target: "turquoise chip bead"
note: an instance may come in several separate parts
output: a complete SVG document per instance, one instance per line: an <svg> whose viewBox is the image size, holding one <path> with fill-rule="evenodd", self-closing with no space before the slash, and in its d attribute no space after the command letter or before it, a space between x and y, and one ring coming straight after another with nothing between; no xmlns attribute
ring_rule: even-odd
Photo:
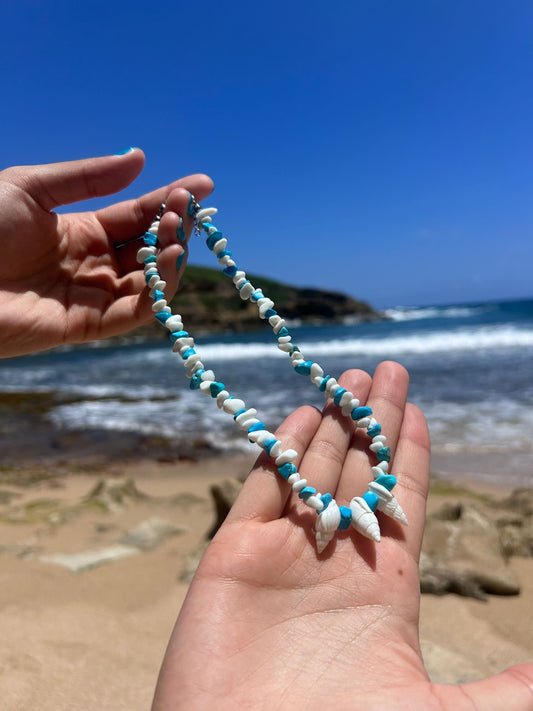
<svg viewBox="0 0 533 711"><path fill-rule="evenodd" d="M196 352L194 348L188 348L181 356L183 360L185 360L192 355L196 354Z"/></svg>
<svg viewBox="0 0 533 711"><path fill-rule="evenodd" d="M291 475L297 472L297 468L294 464L289 462L277 468L277 469L280 474L284 479L288 479Z"/></svg>
<svg viewBox="0 0 533 711"><path fill-rule="evenodd" d="M211 382L210 387L210 392L212 397L214 398L221 392L225 389L225 387L223 383L217 382Z"/></svg>
<svg viewBox="0 0 533 711"><path fill-rule="evenodd" d="M313 365L313 361L305 361L303 362L299 362L295 367L295 371L300 374L303 375L308 375L310 374L311 366Z"/></svg>
<svg viewBox="0 0 533 711"><path fill-rule="evenodd" d="M379 484L385 488L389 491L393 489L397 482L396 476L387 474L382 475L377 477L378 478L374 481Z"/></svg>
<svg viewBox="0 0 533 711"><path fill-rule="evenodd" d="M326 375L322 380L319 385L319 389L321 392L325 392L327 382L331 377L330 375Z"/></svg>
<svg viewBox="0 0 533 711"><path fill-rule="evenodd" d="M367 435L372 438L381 434L382 429L380 424L377 424L367 430Z"/></svg>
<svg viewBox="0 0 533 711"><path fill-rule="evenodd" d="M170 333L169 336L171 340L174 344L177 340L181 338L188 337L189 333L183 330L179 331L175 331Z"/></svg>
<svg viewBox="0 0 533 711"><path fill-rule="evenodd" d="M367 491L362 497L366 502L369 506L372 511L376 511L379 502L379 498L374 492Z"/></svg>
<svg viewBox="0 0 533 711"><path fill-rule="evenodd" d="M201 375L206 371L204 370L198 370L192 375L190 383L190 389L199 389L200 385L202 381Z"/></svg>
<svg viewBox="0 0 533 711"><path fill-rule="evenodd" d="M352 515L351 508L344 506L340 506L339 509L341 517L340 522L338 526L338 530L343 530L348 528L351 522Z"/></svg>
<svg viewBox="0 0 533 711"><path fill-rule="evenodd" d="M321 513L325 510L332 501L333 499L332 495L329 493L323 494L320 498L323 504L323 507L320 512Z"/></svg>
<svg viewBox="0 0 533 711"><path fill-rule="evenodd" d="M207 245L210 250L213 250L214 246L218 240L222 239L223 235L219 230L216 230L213 232L207 237L206 242Z"/></svg>
<svg viewBox="0 0 533 711"><path fill-rule="evenodd" d="M152 297L154 301L157 301L161 299L164 299L165 295L164 292L163 292L159 290L155 290Z"/></svg>
<svg viewBox="0 0 533 711"><path fill-rule="evenodd" d="M310 486L306 486L298 494L301 499L305 501L306 500L311 496L317 493L315 488Z"/></svg>
<svg viewBox="0 0 533 711"><path fill-rule="evenodd" d="M391 453L390 451L390 447L383 447L376 452L376 456L379 461L383 461L390 462Z"/></svg>
<svg viewBox="0 0 533 711"><path fill-rule="evenodd" d="M266 442L263 446L265 451L268 456L270 456L271 451L274 446L277 442L277 440L275 439L271 439Z"/></svg>
<svg viewBox="0 0 533 711"><path fill-rule="evenodd" d="M231 250L223 250L217 254L217 257L219 260L224 257L227 256L231 257L233 253L232 252Z"/></svg>
<svg viewBox="0 0 533 711"><path fill-rule="evenodd" d="M299 346L293 345L290 350L289 352L289 356L296 352L300 352Z"/></svg>
<svg viewBox="0 0 533 711"><path fill-rule="evenodd" d="M262 298L265 298L263 292L259 290L256 293L252 294L251 299L251 300L256 301L257 301Z"/></svg>
<svg viewBox="0 0 533 711"><path fill-rule="evenodd" d="M249 433L266 429L266 428L265 424L261 422L257 422L249 427L248 430Z"/></svg>
<svg viewBox="0 0 533 711"><path fill-rule="evenodd" d="M339 406L340 405L340 401L343 395L347 392L346 389L339 387L335 393L333 400L334 400L335 405Z"/></svg>
<svg viewBox="0 0 533 711"><path fill-rule="evenodd" d="M147 257L146 257L143 262L145 265L149 264L154 263L157 261L157 257L155 255L151 255Z"/></svg>
<svg viewBox="0 0 533 711"><path fill-rule="evenodd" d="M158 241L158 239L156 235L149 232L146 232L143 237L143 241L145 245L150 246L156 246Z"/></svg>
<svg viewBox="0 0 533 711"><path fill-rule="evenodd" d="M277 339L278 338L289 335L289 332L287 328L286 327L282 327L278 332L276 335L277 335Z"/></svg>
<svg viewBox="0 0 533 711"><path fill-rule="evenodd" d="M353 409L351 413L351 418L355 421L361 419L365 417L369 417L372 413L372 409L370 407L366 407L362 406L363 407L358 407Z"/></svg>
<svg viewBox="0 0 533 711"><path fill-rule="evenodd" d="M237 270L237 266L231 266L223 268L223 272L224 274L230 277L232 277L236 274Z"/></svg>
<svg viewBox="0 0 533 711"><path fill-rule="evenodd" d="M159 321L164 324L171 316L172 314L168 312L159 312L155 314L155 318Z"/></svg>
<svg viewBox="0 0 533 711"><path fill-rule="evenodd" d="M269 319L272 316L277 315L277 312L273 309L271 308L266 310L264 315L265 319Z"/></svg>
<svg viewBox="0 0 533 711"><path fill-rule="evenodd" d="M245 280L238 288L239 292L245 285L245 284L249 284L250 283L249 280Z"/></svg>

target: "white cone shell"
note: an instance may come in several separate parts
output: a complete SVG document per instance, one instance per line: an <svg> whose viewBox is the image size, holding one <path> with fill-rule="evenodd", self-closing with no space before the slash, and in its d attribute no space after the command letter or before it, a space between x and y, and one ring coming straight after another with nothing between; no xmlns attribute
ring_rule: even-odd
<svg viewBox="0 0 533 711"><path fill-rule="evenodd" d="M350 503L350 508L352 512L352 526L363 535L377 542L380 542L380 532L378 520L366 502L362 497L354 497Z"/></svg>
<svg viewBox="0 0 533 711"><path fill-rule="evenodd" d="M374 481L368 484L368 489L377 495L379 502L377 506L378 510L405 525L408 525L408 521L400 505L392 493L386 488Z"/></svg>
<svg viewBox="0 0 533 711"><path fill-rule="evenodd" d="M333 499L325 510L317 516L315 528L316 545L318 553L322 552L333 538L340 522L341 518L339 507Z"/></svg>

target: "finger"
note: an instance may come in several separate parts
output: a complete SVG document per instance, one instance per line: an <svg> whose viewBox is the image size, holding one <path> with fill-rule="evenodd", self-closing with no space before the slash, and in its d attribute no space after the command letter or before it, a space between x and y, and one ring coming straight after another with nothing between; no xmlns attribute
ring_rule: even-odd
<svg viewBox="0 0 533 711"><path fill-rule="evenodd" d="M277 471L274 462L266 454L262 454L256 462L228 516L228 521L248 520L253 518L264 522L278 519L282 514L287 500L291 492L290 486L284 481ZM305 451L312 440L321 421L321 413L308 405L297 410L287 417L276 431L275 436L282 442L283 450L293 449L300 453ZM301 459L301 455L294 463L299 467Z"/></svg>
<svg viewBox="0 0 533 711"><path fill-rule="evenodd" d="M324 408L323 416L320 426L304 455L300 469L301 475L309 479L309 484L321 492L327 492L335 496L338 484L348 451L352 443L355 432L354 423L349 417L345 417L336 405L329 399ZM366 372L359 370L352 370L344 372L339 379L339 385L353 393L362 403L366 402L371 385L371 378Z"/></svg>
<svg viewBox="0 0 533 711"><path fill-rule="evenodd" d="M194 195L197 201L202 201L210 194L213 188L213 181L205 174L195 174L180 179L168 185L146 194L137 199L121 202L98 211L96 215L110 239L114 242L119 244L135 238L143 234L152 222L162 203L167 201L177 188L183 189Z"/></svg>
<svg viewBox="0 0 533 711"><path fill-rule="evenodd" d="M382 427L382 433L387 439L385 445L391 448L391 452L394 453L402 424L408 389L409 377L407 372L401 365L391 362L383 362L376 367L366 405L372 408L373 415ZM364 450L359 446L353 446L348 453L337 492L339 500L350 500L355 496L359 496L366 491L366 485L374 478L371 471L371 466L377 463L375 456L369 449L371 441L369 437L364 434Z"/></svg>
<svg viewBox="0 0 533 711"><path fill-rule="evenodd" d="M397 444L394 459L394 471L398 482L394 492L409 522L408 528L404 529L404 539L402 543L416 561L419 557L425 523L426 502L429 484L430 452L430 439L426 421L422 412L412 404L407 403ZM386 525L384 520L382 528Z"/></svg>
<svg viewBox="0 0 533 711"><path fill-rule="evenodd" d="M113 194L127 187L140 173L144 165L144 155L141 150L133 148L122 154L35 166L26 166L15 169L12 175L13 182L23 187L44 210L49 211L58 206L92 198Z"/></svg>
<svg viewBox="0 0 533 711"><path fill-rule="evenodd" d="M499 711L504 708L513 711L527 711L533 708L533 664L521 664L510 668L498 674L488 678L455 687L440 685L434 685L434 695L443 701L443 707L452 708L461 708L466 698L469 708L487 711Z"/></svg>

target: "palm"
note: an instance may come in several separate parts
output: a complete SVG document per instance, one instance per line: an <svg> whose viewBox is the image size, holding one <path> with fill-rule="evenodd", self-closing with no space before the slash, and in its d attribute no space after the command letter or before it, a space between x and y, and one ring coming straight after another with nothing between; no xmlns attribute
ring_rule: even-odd
<svg viewBox="0 0 533 711"><path fill-rule="evenodd" d="M427 484L429 444L423 418L417 409L405 407L407 379L402 370L389 364L378 369L368 396L371 403L388 402L392 411L381 418L395 446L395 470L400 472L399 493L412 525L401 531L392 521L382 521L382 541L378 546L348 531L317 557L310 533L314 516L292 497L287 500L285 487L259 467L252 472L226 523L222 526L204 556L171 639L153 709L203 708L362 709L499 709L497 692L502 683L497 678L472 686L471 700L463 689L431 685L425 671L418 643L419 590L418 561L424 518L423 500ZM306 452L298 469L343 501L356 493L361 481L368 481L367 457L354 434L327 409L323 417L307 409L296 412L282 427L282 441L296 437L298 451ZM518 683L507 694L506 707L522 711L531 707L531 691ZM345 378L359 383L350 390L360 393L370 389L362 374L350 373ZM487 704L475 706L477 698L487 700Z"/></svg>
<svg viewBox="0 0 533 711"><path fill-rule="evenodd" d="M115 191L128 184L137 175L144 159L137 150L131 156L105 158L51 166L9 169L0 173L0 241L4 258L0 266L0 298L2 307L2 356L15 355L48 348L67 342L81 342L122 333L148 320L151 315L150 302L143 290L144 277L135 260L136 244L117 247L141 235L148 228L163 199L169 201L169 212L162 223L161 240L164 247L160 262L167 278L169 293L178 286L174 266L181 249L174 238L178 212L185 212L188 199L185 186L201 199L210 192L211 182L204 176L191 176L139 198L98 211L57 215L51 209L63 202Z"/></svg>

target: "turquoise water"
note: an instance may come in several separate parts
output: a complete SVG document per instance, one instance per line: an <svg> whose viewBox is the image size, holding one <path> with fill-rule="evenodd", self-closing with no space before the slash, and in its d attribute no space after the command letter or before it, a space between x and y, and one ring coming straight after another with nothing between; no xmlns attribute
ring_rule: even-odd
<svg viewBox="0 0 533 711"><path fill-rule="evenodd" d="M387 310L383 321L325 326L291 326L291 334L306 358L318 361L326 372L336 376L346 369L356 367L372 372L379 361L393 358L408 368L411 378L410 399L420 406L428 417L434 452L521 454L526 469L533 460L531 437L533 429L533 300L529 300ZM0 391L59 393L74 402L58 403L43 416L55 431L80 431L93 429L161 435L178 443L201 433L214 449L246 448L250 447L229 416L218 410L212 400L188 388L180 359L163 343L122 347L93 347L38 355L0 362ZM275 427L287 413L302 403L323 405L323 397L308 380L295 374L286 356L277 349L268 326L254 333L198 339L196 344L206 366L214 369L218 380L224 381L231 393L244 399L247 405L255 407L269 427ZM533 471L524 471L524 478L533 477Z"/></svg>

